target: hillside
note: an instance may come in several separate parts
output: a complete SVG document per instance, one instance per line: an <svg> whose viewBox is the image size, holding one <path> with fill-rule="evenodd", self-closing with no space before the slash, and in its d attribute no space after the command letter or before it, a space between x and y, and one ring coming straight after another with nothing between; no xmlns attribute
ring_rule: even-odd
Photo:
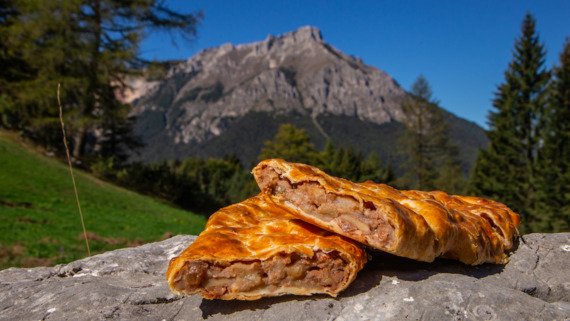
<svg viewBox="0 0 570 321"><path fill-rule="evenodd" d="M392 77L379 69L365 64L360 59L344 54L326 42L317 28L303 27L296 31L276 37L270 35L265 41L238 45L226 44L219 47L203 50L186 61L170 63L165 78L160 80L129 79L134 91L123 98L134 105L132 115L138 118L134 129L147 145L134 159L149 162L157 162L167 159L182 159L189 156L218 157L231 153L237 154L245 165L256 160L264 141L271 139L281 123L292 123L308 132L317 148L321 148L329 137L336 144L351 145L367 154L373 150L385 161L397 162L395 151L397 140L403 129L401 103L407 94ZM486 146L487 142L484 132L479 126L449 114L452 138L461 148L465 173L470 169L477 149Z"/></svg>
<svg viewBox="0 0 570 321"><path fill-rule="evenodd" d="M169 138L163 131L159 134L146 136L149 131L140 129L149 125L142 121L138 123L141 135L145 140L147 145L142 154L143 160L147 162L160 162L166 159L182 159L188 156L195 156L220 158L227 154L236 154L245 166L256 162L265 141L272 140L277 132L280 124L289 123L305 130L318 150L322 150L328 138L337 144L350 145L356 150L360 150L367 154L373 150L385 163L389 161L396 165L401 161L397 154L397 141L405 127L400 123L395 121L383 124L377 124L363 121L355 117L347 117L324 114L316 118L319 124L318 128L311 118L300 114L275 114L260 112L251 112L242 117L231 122L225 131L205 142L189 144L178 144L168 143ZM461 152L459 156L462 163L463 172L467 174L470 170L479 148L486 146L488 140L481 128L476 124L447 113L452 137L452 142L460 146ZM331 134L323 135L321 129Z"/></svg>
<svg viewBox="0 0 570 321"><path fill-rule="evenodd" d="M0 268L6 268L10 266L35 266L69 262L87 256L84 239L71 179L68 168L56 160L34 152L32 148L11 139L11 133L0 132L0 214ZM90 244L92 254L98 253L122 247L160 240L168 234L198 234L203 230L206 221L204 217L168 206L153 199L129 191L99 180L79 170L74 170L76 181Z"/></svg>

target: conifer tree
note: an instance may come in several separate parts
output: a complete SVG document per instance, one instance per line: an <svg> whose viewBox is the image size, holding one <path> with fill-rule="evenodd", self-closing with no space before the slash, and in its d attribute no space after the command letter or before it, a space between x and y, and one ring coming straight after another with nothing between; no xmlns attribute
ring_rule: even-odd
<svg viewBox="0 0 570 321"><path fill-rule="evenodd" d="M272 158L282 158L290 162L310 163L317 158L317 154L313 144L310 141L310 137L306 134L304 129L299 129L291 124L281 124L275 137L273 141L266 141L259 158L261 160Z"/></svg>
<svg viewBox="0 0 570 321"><path fill-rule="evenodd" d="M124 1L102 0L71 0L67 1L49 0L13 0L8 2L18 13L18 19L2 30L8 30L5 39L30 69L31 76L19 81L10 92L19 103L9 111L18 117L17 122L30 136L45 140L50 137L50 128L58 126L58 108L55 91L59 82L62 86L61 96L67 127L74 138L72 142L74 156L81 156L87 153L96 153L105 156L115 155L117 159L125 157L119 150L137 146L135 138L131 135L130 122L127 116L129 107L118 100L116 95L127 88L125 78L147 63L140 58L139 43L151 31L177 32L186 39L194 37L201 14L185 14L169 10L160 0Z"/></svg>
<svg viewBox="0 0 570 321"><path fill-rule="evenodd" d="M537 220L535 209L535 193L540 146L543 135L547 88L550 76L548 71L543 67L546 53L535 30L535 19L528 13L523 21L520 38L516 40L513 60L505 73L505 82L499 86L493 102L494 111L490 112L487 135L490 141L488 149L479 151L471 178L470 191L473 195L488 197L504 203L521 215L521 231L530 231Z"/></svg>
<svg viewBox="0 0 570 321"><path fill-rule="evenodd" d="M466 178L462 172L461 165L458 161L455 153L452 150L451 156L446 158L445 162L439 170L439 174L434 183L437 189L445 192L449 194L462 195L464 194L467 182Z"/></svg>
<svg viewBox="0 0 570 321"><path fill-rule="evenodd" d="M331 168L331 174L335 176L341 176L342 174L341 164L343 159L345 158L345 150L343 146L339 145L335 152Z"/></svg>
<svg viewBox="0 0 570 321"><path fill-rule="evenodd" d="M437 189L437 179L445 162L457 163L455 149L449 140L448 125L443 113L436 100L432 99L432 91L425 77L420 75L413 85L410 95L402 106L405 117L406 131L399 141L407 160L402 166L405 173L401 180L401 185L416 189L425 190Z"/></svg>
<svg viewBox="0 0 570 321"><path fill-rule="evenodd" d="M363 160L363 156L361 151L355 153L351 145L349 145L346 150L344 154L340 163L339 168L337 166L338 176L352 181L357 181L360 179L361 171L361 165Z"/></svg>
<svg viewBox="0 0 570 321"><path fill-rule="evenodd" d="M392 186L397 188L401 188L402 187L398 186L396 173L395 172L393 168L392 162L388 162L385 173L384 177L384 183Z"/></svg>
<svg viewBox="0 0 570 321"><path fill-rule="evenodd" d="M319 168L328 173L332 173L333 171L333 164L336 150L331 140L327 139L324 149L320 154L319 152L319 159L318 164L316 164Z"/></svg>
<svg viewBox="0 0 570 321"><path fill-rule="evenodd" d="M546 115L546 130L544 136L544 144L540 154L540 174L538 178L536 214L539 228L544 231L560 232L570 230L570 38L567 39L560 57L560 65L554 68L553 73L554 78L551 84L550 98Z"/></svg>
<svg viewBox="0 0 570 321"><path fill-rule="evenodd" d="M19 90L15 84L33 76L33 72L28 65L22 58L22 50L18 45L11 35L14 26L21 17L20 10L17 8L15 0L0 0L0 125L8 128L20 130L19 121L22 111L16 107L17 97L15 93Z"/></svg>
<svg viewBox="0 0 570 321"><path fill-rule="evenodd" d="M393 184L395 177L390 163L386 168L381 161L377 155L374 151L369 154L367 159L363 162L362 166L361 175L359 179L360 182L368 181L372 181L379 184L381 183L386 184Z"/></svg>

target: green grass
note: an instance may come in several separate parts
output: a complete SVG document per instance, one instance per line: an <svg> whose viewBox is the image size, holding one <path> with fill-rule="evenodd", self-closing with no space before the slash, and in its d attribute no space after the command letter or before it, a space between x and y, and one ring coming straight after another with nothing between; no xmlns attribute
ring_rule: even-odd
<svg viewBox="0 0 570 321"><path fill-rule="evenodd" d="M69 168L57 160L45 156L9 138L10 134L0 131L0 269L12 266L29 266L64 263L88 256L84 239L79 239L83 234ZM89 242L92 255L121 247L160 240L165 233L180 234L198 234L204 229L206 218L193 213L174 208L149 197L143 196L97 179L79 170L74 170L81 205L87 231L96 235Z"/></svg>

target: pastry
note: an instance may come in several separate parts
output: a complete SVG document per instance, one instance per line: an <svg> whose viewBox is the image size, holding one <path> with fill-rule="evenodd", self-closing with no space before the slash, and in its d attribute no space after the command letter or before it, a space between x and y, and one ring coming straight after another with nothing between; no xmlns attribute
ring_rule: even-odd
<svg viewBox="0 0 570 321"><path fill-rule="evenodd" d="M167 279L171 289L176 293L185 295L197 293L208 299L231 299L252 300L264 297L289 294L306 295L324 293L334 296L349 285L366 262L366 255L360 244L344 237L321 229L300 220L281 207L276 206L267 195L260 195L221 209L210 217L205 229L187 249L170 261L167 273Z"/></svg>
<svg viewBox="0 0 570 321"><path fill-rule="evenodd" d="M429 192L417 191L401 191L385 185L371 182L355 183L328 175L317 168L303 164L290 163L279 159L271 159L260 162L253 170L255 178L263 193L272 198L275 202L301 219L322 228L342 235L377 249L400 256L422 261L431 262L437 257L455 259L467 264L504 263L508 260L507 252L513 248L520 220L517 214L501 203L476 197L452 196L440 191Z"/></svg>

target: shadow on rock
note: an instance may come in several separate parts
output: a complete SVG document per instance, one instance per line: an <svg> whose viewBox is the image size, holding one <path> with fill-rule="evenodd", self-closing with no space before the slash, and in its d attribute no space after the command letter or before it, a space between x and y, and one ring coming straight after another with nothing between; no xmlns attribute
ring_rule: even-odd
<svg viewBox="0 0 570 321"><path fill-rule="evenodd" d="M200 306L202 313L202 317L206 319L213 315L218 314L226 315L246 310L265 310L276 304L292 301L298 302L315 300L328 299L336 300L327 294L319 294L310 296L286 295L278 297L274 297L262 298L258 300L249 301L233 300L226 301L220 300L212 300L202 299ZM338 295L336 299L346 298L367 292L380 284L382 275L369 270L365 267L357 276L356 280L346 289Z"/></svg>
<svg viewBox="0 0 570 321"><path fill-rule="evenodd" d="M370 260L359 273L355 281L345 290L338 295L337 299L355 296L369 291L380 284L383 276L395 277L407 281L419 281L427 279L433 275L445 273L450 274L459 274L479 279L502 272L506 265L500 264L484 264L476 266L467 265L457 261L445 259L438 259L430 263L417 261L397 256L373 249L368 249ZM303 301L327 298L332 299L327 295L299 296L293 295L285 295L285 296L265 298L251 301L232 300L228 301L203 299L200 308L204 319L216 314L226 315L245 310L265 310L276 304L291 301Z"/></svg>
<svg viewBox="0 0 570 321"><path fill-rule="evenodd" d="M203 319L206 319L216 314L228 315L234 313L247 310L255 311L256 310L265 310L276 304L289 301L303 301L330 297L326 295L303 296L289 295L285 295L278 297L272 297L262 298L258 300L247 301L245 300L215 300L202 299L200 306Z"/></svg>
<svg viewBox="0 0 570 321"><path fill-rule="evenodd" d="M455 260L443 259L437 259L433 262L422 262L397 256L376 250L369 250L371 260L367 263L367 268L379 274L397 278L408 281L417 281L424 280L433 275L441 273L461 274L479 279L502 272L505 266L504 264L485 264L474 266L464 264Z"/></svg>

